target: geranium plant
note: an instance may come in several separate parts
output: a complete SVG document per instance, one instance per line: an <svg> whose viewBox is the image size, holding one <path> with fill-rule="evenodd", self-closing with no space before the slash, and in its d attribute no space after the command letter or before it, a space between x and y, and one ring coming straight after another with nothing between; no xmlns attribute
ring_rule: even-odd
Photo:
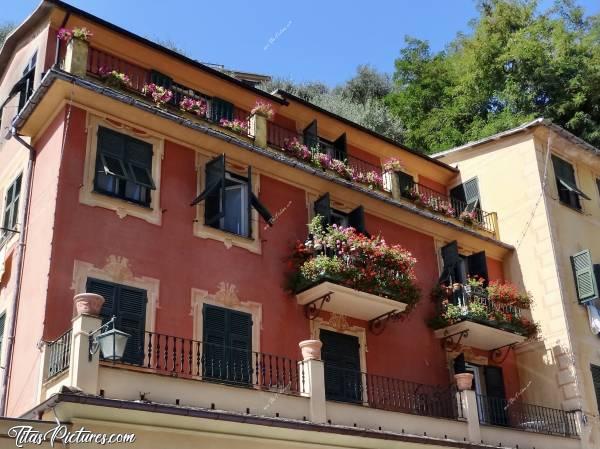
<svg viewBox="0 0 600 449"><path fill-rule="evenodd" d="M207 104L206 100L202 99L196 99L185 96L180 102L179 106L182 111L189 112L196 115L201 116L206 116L207 108Z"/></svg>
<svg viewBox="0 0 600 449"><path fill-rule="evenodd" d="M397 158L393 157L388 159L383 163L383 170L386 172L393 172L402 171L404 168L402 162Z"/></svg>
<svg viewBox="0 0 600 449"><path fill-rule="evenodd" d="M295 293L322 281L328 281L361 291L401 301L408 304L407 310L413 308L420 298L420 291L416 284L416 278L414 270L416 259L406 250L398 245L388 245L381 236L368 237L358 232L354 228L323 224L322 217L317 215L308 226L309 238L306 242L297 242L290 260L290 269L289 288Z"/></svg>
<svg viewBox="0 0 600 449"><path fill-rule="evenodd" d="M465 210L459 215L459 219L464 223L470 225L477 223L478 219L478 214L476 210L468 211L469 210Z"/></svg>
<svg viewBox="0 0 600 449"><path fill-rule="evenodd" d="M233 120L221 119L220 124L223 127L229 129L234 132L243 135L248 135L248 126L247 121L243 120L235 119Z"/></svg>
<svg viewBox="0 0 600 449"><path fill-rule="evenodd" d="M256 114L261 115L265 117L270 120L274 117L274 112L273 107L271 103L265 102L258 100L253 108L252 107L251 113L252 115Z"/></svg>
<svg viewBox="0 0 600 449"><path fill-rule="evenodd" d="M98 72L100 76L105 83L110 86L119 88L126 87L131 87L131 81L128 75L124 73L113 70L107 69L103 67L100 67Z"/></svg>
<svg viewBox="0 0 600 449"><path fill-rule="evenodd" d="M144 85L142 91L142 95L151 97L154 103L159 107L163 106L170 101L173 97L173 92L170 90L152 83Z"/></svg>
<svg viewBox="0 0 600 449"><path fill-rule="evenodd" d="M312 158L312 154L308 147L300 142L299 139L294 137L285 139L283 145L283 151L290 154L295 157L303 161L310 161Z"/></svg>
<svg viewBox="0 0 600 449"><path fill-rule="evenodd" d="M70 30L65 28L60 28L57 33L57 37L61 40L68 42L72 39L77 39L88 42L93 35L87 28L83 27L76 27Z"/></svg>

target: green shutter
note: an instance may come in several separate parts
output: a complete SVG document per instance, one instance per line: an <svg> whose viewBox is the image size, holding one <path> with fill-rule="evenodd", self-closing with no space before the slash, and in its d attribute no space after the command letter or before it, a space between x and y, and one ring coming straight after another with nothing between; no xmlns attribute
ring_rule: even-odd
<svg viewBox="0 0 600 449"><path fill-rule="evenodd" d="M153 70L152 70L150 74L150 79L151 83L153 83L159 86L163 87L167 89L171 89L173 82L172 78L157 71Z"/></svg>
<svg viewBox="0 0 600 449"><path fill-rule="evenodd" d="M312 123L307 126L303 132L303 143L310 149L318 147L318 135L317 122L315 119Z"/></svg>
<svg viewBox="0 0 600 449"><path fill-rule="evenodd" d="M578 299L582 302L598 299L598 288L595 277L591 256L589 250L585 250L571 256L571 260L575 281Z"/></svg>
<svg viewBox="0 0 600 449"><path fill-rule="evenodd" d="M503 375L502 368L495 366L486 366L484 369L485 384L487 397L503 400L506 398ZM507 410L503 407L493 406L501 401L494 401L492 398L492 401L484 401L488 412L486 413L489 424L506 426L508 423L508 417Z"/></svg>
<svg viewBox="0 0 600 449"><path fill-rule="evenodd" d="M402 196L407 196L407 191L409 191L413 188L415 184L413 176L403 172L399 171L394 174L398 177L399 182L400 190Z"/></svg>
<svg viewBox="0 0 600 449"><path fill-rule="evenodd" d="M22 175L19 175L8 188L5 198L4 216L2 223L2 227L8 229L15 229L17 224L19 209L19 202L21 190L22 179Z"/></svg>
<svg viewBox="0 0 600 449"><path fill-rule="evenodd" d="M347 142L346 133L343 133L333 144L336 150L336 153L333 158L344 161L347 159Z"/></svg>
<svg viewBox="0 0 600 449"><path fill-rule="evenodd" d="M320 334L320 338L323 343L322 355L325 368L325 381L326 397L331 400L337 400L347 402L362 402L362 384L360 368L359 343L358 338L353 336L321 329Z"/></svg>
<svg viewBox="0 0 600 449"><path fill-rule="evenodd" d="M331 223L331 216L330 197L329 193L326 193L314 202L314 208L315 216L319 215L324 218L322 221L324 226L325 226Z"/></svg>
<svg viewBox="0 0 600 449"><path fill-rule="evenodd" d="M473 277L478 276L483 277L486 281L485 286L489 280L487 264L487 260L486 256L485 251L482 251L471 255L467 257L468 268L468 272L469 276Z"/></svg>
<svg viewBox="0 0 600 449"><path fill-rule="evenodd" d="M2 352L3 346L5 327L6 315L4 312L0 317L0 361L2 357Z"/></svg>
<svg viewBox="0 0 600 449"><path fill-rule="evenodd" d="M205 171L206 187L204 192L198 197L198 202L204 198L206 199L204 212L205 224L213 226L218 225L218 221L225 216L226 206L225 204L226 198L225 190L226 186L226 169L225 171L226 163L225 156L221 155L208 162L205 167Z"/></svg>
<svg viewBox="0 0 600 449"><path fill-rule="evenodd" d="M353 227L357 231L365 235L368 235L365 224L365 218L364 209L362 205L356 208L348 213L348 220L349 226Z"/></svg>
<svg viewBox="0 0 600 449"><path fill-rule="evenodd" d="M228 359L230 370L230 380L245 383L251 382L252 378L252 318L250 314L228 309L229 350Z"/></svg>
<svg viewBox="0 0 600 449"><path fill-rule="evenodd" d="M594 387L597 403L598 410L600 411L600 366L592 365L590 365L593 385Z"/></svg>
<svg viewBox="0 0 600 449"><path fill-rule="evenodd" d="M443 261L443 270L440 277L440 282L460 282L457 275L457 269L460 259L457 242L453 241L441 248L441 253Z"/></svg>
<svg viewBox="0 0 600 449"><path fill-rule="evenodd" d="M112 318L112 317L117 315L118 288L116 284L109 282L91 278L88 278L86 288L86 292L101 295L105 300L101 309L100 315L104 324Z"/></svg>
<svg viewBox="0 0 600 449"><path fill-rule="evenodd" d="M221 99L217 97L213 97L210 102L210 108L209 114L210 120L218 123L223 119L230 121L234 119L234 105L231 103Z"/></svg>

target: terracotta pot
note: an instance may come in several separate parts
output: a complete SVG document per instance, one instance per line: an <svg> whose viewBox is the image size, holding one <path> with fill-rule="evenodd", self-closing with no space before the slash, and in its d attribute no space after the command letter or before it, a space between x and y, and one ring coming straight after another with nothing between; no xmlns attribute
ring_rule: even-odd
<svg viewBox="0 0 600 449"><path fill-rule="evenodd" d="M105 300L101 295L90 293L83 293L75 296L74 301L77 313L77 315L84 314L95 315L99 315L103 304Z"/></svg>
<svg viewBox="0 0 600 449"><path fill-rule="evenodd" d="M305 340L298 343L301 350L302 356L304 361L311 360L321 360L321 354L322 342L319 340Z"/></svg>
<svg viewBox="0 0 600 449"><path fill-rule="evenodd" d="M473 378L473 374L471 373L459 373L461 374L456 374L454 375L457 385L457 386L460 391L469 390L471 389L472 385Z"/></svg>

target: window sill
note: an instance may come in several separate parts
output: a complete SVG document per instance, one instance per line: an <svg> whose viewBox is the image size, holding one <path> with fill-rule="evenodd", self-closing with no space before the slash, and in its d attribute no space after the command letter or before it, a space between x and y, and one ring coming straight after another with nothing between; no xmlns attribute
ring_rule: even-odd
<svg viewBox="0 0 600 449"><path fill-rule="evenodd" d="M195 222L193 228L193 235L200 238L221 241L228 250L233 246L245 249L256 254L262 254L261 243L260 239L248 237L240 235L205 225L199 222Z"/></svg>
<svg viewBox="0 0 600 449"><path fill-rule="evenodd" d="M579 208L576 207L559 199L559 204L560 204L573 211L583 215L584 213L583 208L579 207Z"/></svg>
<svg viewBox="0 0 600 449"><path fill-rule="evenodd" d="M95 191L86 191L84 186L80 192L80 203L94 207L100 207L115 211L118 217L122 219L128 216L136 217L156 225L161 225L162 217L161 211L155 208L128 201L128 200Z"/></svg>

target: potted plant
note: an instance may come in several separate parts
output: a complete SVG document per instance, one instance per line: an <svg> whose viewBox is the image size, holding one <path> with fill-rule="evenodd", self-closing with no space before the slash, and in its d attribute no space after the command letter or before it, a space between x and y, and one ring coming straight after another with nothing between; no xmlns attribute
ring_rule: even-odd
<svg viewBox="0 0 600 449"><path fill-rule="evenodd" d="M260 115L264 117L269 120L273 119L274 113L273 107L271 103L265 102L258 100L254 106L251 111L251 115Z"/></svg>
<svg viewBox="0 0 600 449"><path fill-rule="evenodd" d="M241 135L248 135L248 126L247 122L238 119L230 120L225 119L221 119L220 124L223 127L229 129L234 132Z"/></svg>
<svg viewBox="0 0 600 449"><path fill-rule="evenodd" d="M62 41L67 42L67 46L64 63L64 69L70 73L79 76L85 76L87 72L88 51L89 47L88 43L89 39L92 35L90 31L83 27L70 29L62 28L58 31L57 36Z"/></svg>
<svg viewBox="0 0 600 449"><path fill-rule="evenodd" d="M61 40L66 42L70 42L73 38L80 41L89 42L89 40L93 35L87 28L83 27L77 27L70 30L64 28L60 28L57 33L57 37Z"/></svg>
<svg viewBox="0 0 600 449"><path fill-rule="evenodd" d="M162 107L172 99L173 95L172 91L161 86L156 85L155 83L150 83L143 86L142 95L151 97L156 106Z"/></svg>
<svg viewBox="0 0 600 449"><path fill-rule="evenodd" d="M472 225L477 222L478 216L476 211L475 210L471 211L465 210L459 215L459 219L464 223L468 225Z"/></svg>
<svg viewBox="0 0 600 449"><path fill-rule="evenodd" d="M132 84L130 79L128 75L124 73L113 70L109 70L101 66L98 72L101 78L107 86L118 88L131 88Z"/></svg>
<svg viewBox="0 0 600 449"><path fill-rule="evenodd" d="M206 116L207 108L207 104L206 100L202 99L196 99L185 96L180 102L179 106L182 111L191 113L202 117Z"/></svg>

